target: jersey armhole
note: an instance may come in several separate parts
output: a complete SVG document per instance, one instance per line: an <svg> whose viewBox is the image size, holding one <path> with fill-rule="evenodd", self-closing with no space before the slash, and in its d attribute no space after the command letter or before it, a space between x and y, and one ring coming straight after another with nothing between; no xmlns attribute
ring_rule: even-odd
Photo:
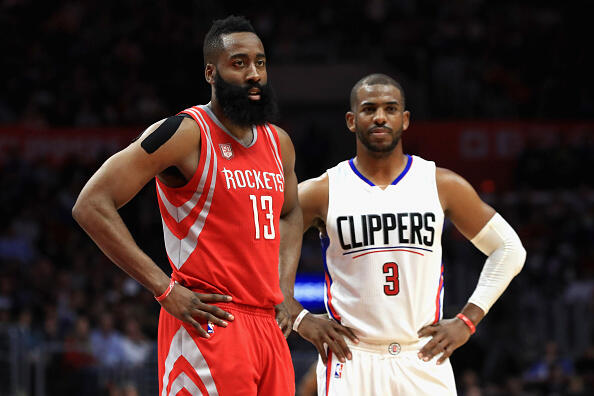
<svg viewBox="0 0 594 396"><path fill-rule="evenodd" d="M208 144L204 129L201 125L200 121L189 111L191 109L187 109L176 114L191 119L196 123L200 136L200 149L199 154L200 156L197 167L189 181L183 185L178 187L171 187L166 185L157 178L159 177L155 177L156 182L165 194L172 202L179 201L180 197L172 194L172 193L181 194L182 197L186 195L186 189L188 194L192 195L193 194L202 175L207 158L207 153L208 147L205 145ZM210 155L217 155L214 152Z"/></svg>

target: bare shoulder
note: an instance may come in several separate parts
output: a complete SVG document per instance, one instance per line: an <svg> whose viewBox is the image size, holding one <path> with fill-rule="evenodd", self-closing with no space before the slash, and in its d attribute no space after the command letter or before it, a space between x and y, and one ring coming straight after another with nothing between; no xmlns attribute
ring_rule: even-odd
<svg viewBox="0 0 594 396"><path fill-rule="evenodd" d="M269 124L272 125L277 132L278 132L279 138L281 138L281 136L285 138L290 138L288 134L284 129L277 125L275 124Z"/></svg>
<svg viewBox="0 0 594 396"><path fill-rule="evenodd" d="M329 187L328 176L327 172L323 172L325 173L315 178L308 179L300 183L299 182L299 187L300 195L303 190L303 194L313 194L317 195L322 194L327 196Z"/></svg>
<svg viewBox="0 0 594 396"><path fill-rule="evenodd" d="M326 171L324 174L318 177L306 180L300 183L298 187L299 202L303 212L304 224L304 230L307 230L310 226L314 225L318 227L325 222L327 216L329 193L329 180Z"/></svg>
<svg viewBox="0 0 594 396"><path fill-rule="evenodd" d="M180 125L174 124L167 126L166 122L173 117L169 117L156 122L148 127L140 136L137 140L140 144L150 137L155 141L156 150L157 150L171 141L184 141L187 143L194 141L200 143L200 129L198 124L193 119L185 117L181 119Z"/></svg>
<svg viewBox="0 0 594 396"><path fill-rule="evenodd" d="M478 199L477 193L467 180L460 175L451 170L445 168L437 167L436 170L436 182L440 201L446 215L450 211L459 203L469 198L474 198Z"/></svg>
<svg viewBox="0 0 594 396"><path fill-rule="evenodd" d="M282 128L277 125L273 124L271 124L277 132L281 146L281 149L286 148L293 148L292 140L291 139L288 133Z"/></svg>
<svg viewBox="0 0 594 396"><path fill-rule="evenodd" d="M447 168L437 167L436 170L436 180L439 188L441 187L445 189L451 188L455 188L464 185L470 185L462 176Z"/></svg>
<svg viewBox="0 0 594 396"><path fill-rule="evenodd" d="M180 171L183 179L189 180L197 168L200 154L200 129L198 125L193 119L178 117L169 117L153 124L147 128L137 140L123 151L129 152L128 161L138 163L138 168L143 168L154 176L163 172L170 167L175 167ZM161 179L168 185L167 180Z"/></svg>
<svg viewBox="0 0 594 396"><path fill-rule="evenodd" d="M471 239L495 213L494 209L484 202L470 183L465 178L454 172L448 169L442 168L437 168L436 173L436 181L440 201L446 215L467 238Z"/></svg>

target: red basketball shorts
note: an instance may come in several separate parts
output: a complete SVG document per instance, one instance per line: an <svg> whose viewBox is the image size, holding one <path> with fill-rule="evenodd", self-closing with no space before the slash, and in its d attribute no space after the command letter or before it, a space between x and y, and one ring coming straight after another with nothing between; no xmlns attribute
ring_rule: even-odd
<svg viewBox="0 0 594 396"><path fill-rule="evenodd" d="M266 309L231 303L216 304L236 317L226 328L207 324L202 327L210 333L211 339L201 338L192 326L182 322L161 308L158 333L158 349L159 395L164 396L184 395L189 396L202 395L217 396L282 396L295 394L294 372L291 358L287 343L275 320L274 309Z"/></svg>

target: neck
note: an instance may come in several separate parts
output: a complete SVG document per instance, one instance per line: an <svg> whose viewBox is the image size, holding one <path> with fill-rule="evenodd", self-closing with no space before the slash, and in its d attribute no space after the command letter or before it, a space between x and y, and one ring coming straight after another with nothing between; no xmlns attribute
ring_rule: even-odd
<svg viewBox="0 0 594 396"><path fill-rule="evenodd" d="M232 134L239 140L246 145L249 145L252 141L253 137L252 126L238 126L225 116L223 111L215 96L213 96L209 105L210 108L215 115L222 124L226 127L228 131Z"/></svg>
<svg viewBox="0 0 594 396"><path fill-rule="evenodd" d="M388 153L380 153L372 152L357 141L357 154L354 160L356 166L360 172L378 186L385 186L391 184L405 168L408 158L404 155L401 142L396 146L394 150Z"/></svg>

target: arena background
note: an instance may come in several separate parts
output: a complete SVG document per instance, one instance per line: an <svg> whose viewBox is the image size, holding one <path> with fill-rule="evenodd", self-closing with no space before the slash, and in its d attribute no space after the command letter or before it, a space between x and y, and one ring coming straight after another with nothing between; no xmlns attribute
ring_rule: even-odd
<svg viewBox="0 0 594 396"><path fill-rule="evenodd" d="M524 268L479 327L477 333L452 358L460 395L594 395L594 93L590 19L585 2L459 0L455 1L387 0L293 2L185 1L52 1L4 0L0 2L1 65L0 110L0 395L148 395L157 393L155 340L159 304L106 258L72 220L70 210L83 184L108 156L124 146L150 124L189 106L207 102L210 91L203 77L202 40L212 21L232 13L249 16L263 40L269 61L270 80L279 94L283 126L291 135L296 147L298 180L317 176L330 166L354 155L354 138L343 125L351 86L369 72L384 72L402 81L413 120L403 139L406 152L424 156L467 177L482 196L516 228L529 254ZM444 231L445 294L444 315L449 318L463 306L473 289L485 258L448 223ZM159 264L167 268L153 182L120 211L140 246ZM298 298L313 310L322 312L321 255L316 233L310 231L305 238L299 272ZM314 348L294 334L289 339L298 383L316 357Z"/></svg>

